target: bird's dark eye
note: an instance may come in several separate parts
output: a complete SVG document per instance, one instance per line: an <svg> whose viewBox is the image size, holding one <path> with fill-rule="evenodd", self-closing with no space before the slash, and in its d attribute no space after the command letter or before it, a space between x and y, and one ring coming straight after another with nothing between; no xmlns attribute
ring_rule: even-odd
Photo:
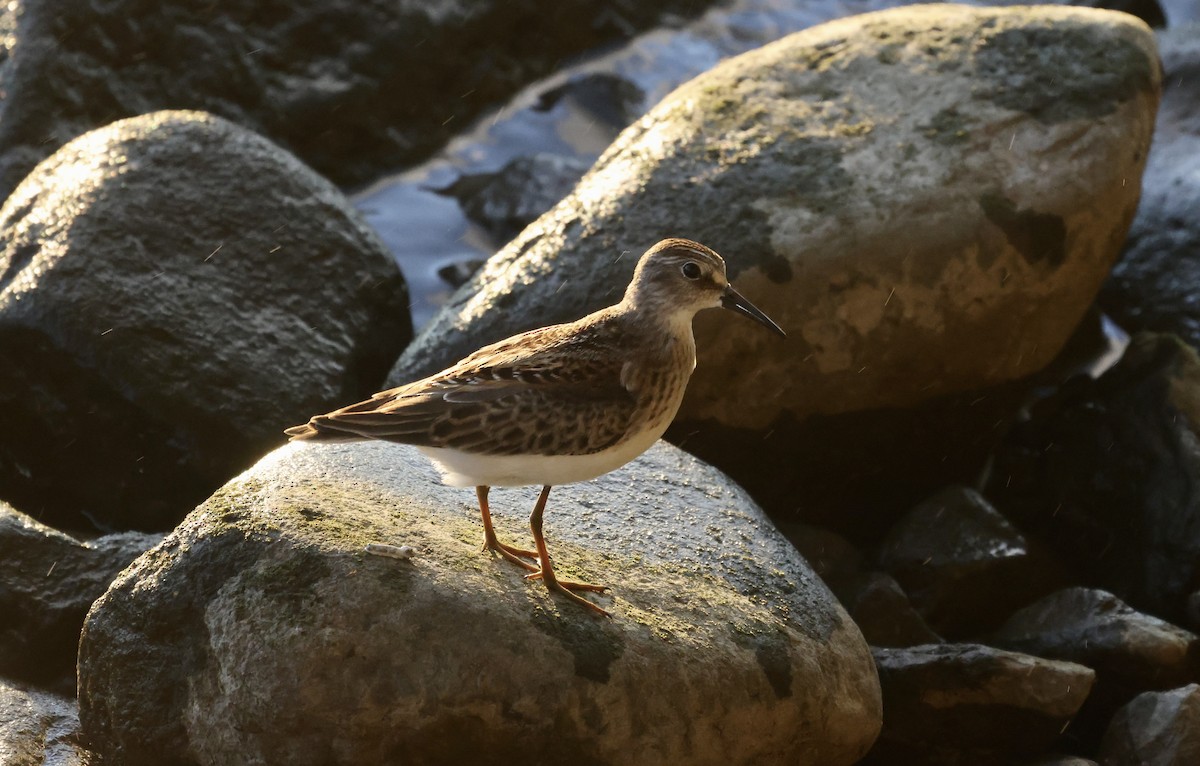
<svg viewBox="0 0 1200 766"><path fill-rule="evenodd" d="M696 280L700 278L702 271L699 265L691 260L683 264L681 268L682 273L688 280Z"/></svg>

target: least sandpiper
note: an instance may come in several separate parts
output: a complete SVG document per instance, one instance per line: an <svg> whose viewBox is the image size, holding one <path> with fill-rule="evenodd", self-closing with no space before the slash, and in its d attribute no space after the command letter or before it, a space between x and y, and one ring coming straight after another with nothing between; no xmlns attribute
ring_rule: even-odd
<svg viewBox="0 0 1200 766"><path fill-rule="evenodd" d="M621 302L575 321L532 330L484 347L441 373L375 394L371 399L319 416L285 431L295 441L338 442L377 439L415 445L435 464L448 486L475 486L484 529L484 547L531 571L530 579L540 578L548 588L601 614L609 613L574 591L604 591L605 586L561 580L555 575L542 531L542 516L551 486L593 479L628 462L657 442L675 416L697 361L691 323L696 312L719 305L749 317L784 337L782 329L729 285L724 260L709 248L685 239L666 239L651 247L641 258ZM536 550L521 549L498 542L487 503L490 486L543 485L529 521ZM371 546L386 553L389 546Z"/></svg>

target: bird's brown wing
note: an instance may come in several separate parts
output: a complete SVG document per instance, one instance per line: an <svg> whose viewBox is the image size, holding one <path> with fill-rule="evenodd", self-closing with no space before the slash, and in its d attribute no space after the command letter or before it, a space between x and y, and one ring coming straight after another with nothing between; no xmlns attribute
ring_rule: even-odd
<svg viewBox="0 0 1200 766"><path fill-rule="evenodd" d="M590 454L619 442L629 430L637 404L635 396L621 383L622 353L614 353L605 333L558 326L533 331L479 350L455 366L427 379L376 394L373 398L311 419L307 425L288 430L294 439L324 441L378 439L431 447L447 447L480 454Z"/></svg>

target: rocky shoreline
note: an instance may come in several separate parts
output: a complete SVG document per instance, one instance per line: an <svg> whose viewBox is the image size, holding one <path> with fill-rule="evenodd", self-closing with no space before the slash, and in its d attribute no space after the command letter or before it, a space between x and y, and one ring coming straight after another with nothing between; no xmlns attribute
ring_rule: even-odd
<svg viewBox="0 0 1200 766"><path fill-rule="evenodd" d="M590 168L545 151L441 191L494 237L513 236L414 334L409 287L386 246L344 194L385 167L420 160L468 119L555 68L559 58L654 27L681 27L696 3L523 5L519 13L430 2L400 13L298 4L199 13L170 3L143 17L106 4L72 14L30 1L8 6L0 159L10 191L0 214L0 762L21 764L436 763L1192 764L1200 754L1200 371L1191 272L1195 270L1200 26L1183 24L1156 31L1124 12L1072 7L914 6L844 17L718 63L640 115L618 78L588 86L614 124L634 120ZM609 621L570 609L480 550L470 491L444 487L417 452L396 445L282 446L281 428L453 361L475 347L521 329L575 317L614 300L643 246L667 235L693 236L725 254L739 287L789 331L789 341L769 346L739 325L696 322L700 364L670 441L597 482L557 489L546 527L569 563L612 585ZM494 495L497 525L518 540L533 494L514 489ZM1101 310L1130 335L1099 370ZM371 541L410 546L404 562L363 554ZM480 43L428 67L425 50ZM248 53L222 59L199 55L220 44ZM514 24L537 43L513 48Z"/></svg>

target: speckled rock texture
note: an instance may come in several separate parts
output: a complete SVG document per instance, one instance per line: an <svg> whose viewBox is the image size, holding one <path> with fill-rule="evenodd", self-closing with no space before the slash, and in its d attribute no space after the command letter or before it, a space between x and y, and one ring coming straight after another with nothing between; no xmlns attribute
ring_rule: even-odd
<svg viewBox="0 0 1200 766"><path fill-rule="evenodd" d="M573 318L619 299L641 251L665 235L690 236L721 251L739 288L790 332L787 343L723 312L707 312L695 322L701 359L682 411L683 418L746 428L765 427L781 417L899 405L1019 377L1042 367L1056 354L1094 297L1116 255L1134 212L1160 88L1154 36L1142 22L1125 14L1089 9L1039 6L1003 9L934 4L861 15L817 26L723 63L679 88L620 136L570 196L523 231L456 294L394 367L391 381L416 378L453 362L482 344L531 327Z"/></svg>
<svg viewBox="0 0 1200 766"><path fill-rule="evenodd" d="M92 762L90 753L78 744L78 712L74 700L17 685L0 678L0 762L6 766L83 766Z"/></svg>
<svg viewBox="0 0 1200 766"><path fill-rule="evenodd" d="M609 584L612 594L596 597L613 615L609 620L551 595L516 566L480 551L482 529L471 490L443 487L428 461L410 447L372 443L335 447L288 445L215 493L160 545L135 562L91 609L80 646L81 719L86 738L99 753L128 766L163 763L385 763L678 764L853 763L868 750L880 726L879 688L872 660L861 634L805 563L746 496L721 474L663 442L632 463L593 482L555 488L546 511L546 535L561 576ZM492 492L491 503L501 540L528 545L524 520L536 496L532 488ZM408 561L369 556L362 548L373 541L413 547Z"/></svg>
<svg viewBox="0 0 1200 766"><path fill-rule="evenodd" d="M0 358L21 361L0 368L0 494L19 507L39 509L39 519L72 529L108 524L121 528L168 529L218 487L281 441L280 428L377 390L387 369L412 334L405 283L385 248L337 189L271 142L224 120L196 112L161 112L115 123L67 144L32 173L0 209Z"/></svg>
<svg viewBox="0 0 1200 766"><path fill-rule="evenodd" d="M421 158L475 118L526 83L556 69L564 57L628 37L672 14L694 15L706 7L704 0L614 0L601 4L580 0L411 0L399 3L344 0L224 0L216 4L183 0L13 0L0 13L4 65L0 70L4 117L0 122L0 199L7 195L35 164L70 139L117 119L169 108L200 109L218 114L275 140L339 183L360 183L398 165Z"/></svg>
<svg viewBox="0 0 1200 766"><path fill-rule="evenodd" d="M111 533L86 542L49 528L0 500L0 676L17 679L73 696L75 692L77 647L83 620L93 601L104 593L115 576L138 556L161 540L161 535L135 532Z"/></svg>

